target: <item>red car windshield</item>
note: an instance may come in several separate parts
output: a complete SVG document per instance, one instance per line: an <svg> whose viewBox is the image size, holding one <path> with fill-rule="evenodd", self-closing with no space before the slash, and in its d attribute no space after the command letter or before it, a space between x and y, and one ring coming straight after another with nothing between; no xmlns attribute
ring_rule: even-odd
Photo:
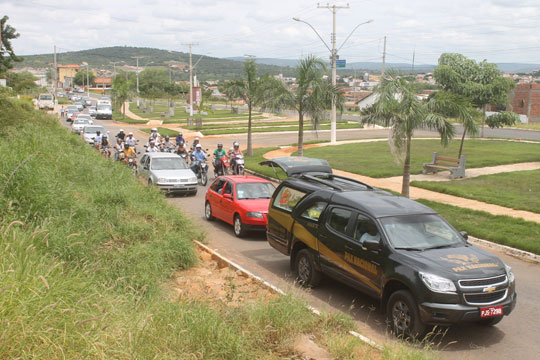
<svg viewBox="0 0 540 360"><path fill-rule="evenodd" d="M255 182L253 183L238 183L236 186L236 196L238 200L257 199L270 199L275 189L274 185L270 183L260 182Z"/></svg>

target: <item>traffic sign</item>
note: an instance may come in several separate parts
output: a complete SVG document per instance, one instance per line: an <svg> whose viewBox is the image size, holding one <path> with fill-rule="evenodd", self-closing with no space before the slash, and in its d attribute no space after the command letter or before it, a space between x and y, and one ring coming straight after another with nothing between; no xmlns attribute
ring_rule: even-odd
<svg viewBox="0 0 540 360"><path fill-rule="evenodd" d="M336 67L339 68L345 68L346 66L346 60L336 60Z"/></svg>

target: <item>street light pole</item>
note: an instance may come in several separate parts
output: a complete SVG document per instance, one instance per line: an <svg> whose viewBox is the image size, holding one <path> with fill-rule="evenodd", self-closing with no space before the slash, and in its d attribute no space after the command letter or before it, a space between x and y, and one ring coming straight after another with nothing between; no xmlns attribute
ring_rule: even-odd
<svg viewBox="0 0 540 360"><path fill-rule="evenodd" d="M86 66L87 69L86 74L86 79L87 91L87 95L89 98L89 64L86 62L82 62L83 67L84 66ZM84 77L83 79L83 87L84 85Z"/></svg>
<svg viewBox="0 0 540 360"><path fill-rule="evenodd" d="M192 54L192 48L194 45L198 45L198 43L186 43L182 44L185 45L189 46L190 53L189 54L189 61L190 81L190 92L189 96L190 104L190 117L193 117L193 75Z"/></svg>
<svg viewBox="0 0 540 360"><path fill-rule="evenodd" d="M331 54L330 58L331 62L332 82L332 86L336 88L336 79L337 75L336 66L336 61L338 57L337 52L342 48L345 43L359 26L365 24L372 22L373 20L366 21L357 25L346 38L345 40L337 50L336 47L336 10L342 8L349 8L348 3L347 6L326 5L324 6L318 5L318 8L323 8L330 9L333 14L333 24L331 37L332 47L331 49L312 25L305 21L295 17L294 16L293 20L307 24L317 35L330 52ZM336 96L332 96L331 121L331 143L336 143L337 138L336 113Z"/></svg>
<svg viewBox="0 0 540 360"><path fill-rule="evenodd" d="M133 56L132 58L136 59L136 83L137 101L137 106L138 108L140 104L139 93L139 59L143 58L143 56Z"/></svg>

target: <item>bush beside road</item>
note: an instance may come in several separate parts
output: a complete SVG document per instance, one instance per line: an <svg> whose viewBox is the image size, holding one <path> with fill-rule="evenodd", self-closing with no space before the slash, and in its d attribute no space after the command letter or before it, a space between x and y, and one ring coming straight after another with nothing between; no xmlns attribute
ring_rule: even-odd
<svg viewBox="0 0 540 360"><path fill-rule="evenodd" d="M379 358L425 358L431 355L402 346L388 347L381 353L345 334L353 324L343 315L316 316L307 309L303 300L287 296L266 302L262 300L250 306L230 308L200 299L175 301L167 284L172 274L196 263L191 240L202 236L180 212L164 203L164 196L156 190L144 186L134 178L128 168L103 158L89 146L60 126L55 118L33 110L28 102L0 98L0 234L0 265L4 270L0 282L0 321L1 335L0 358L37 357L50 359L67 358L175 358L195 357L232 359L277 358L295 355L291 341L304 333L314 335L319 343L337 356L347 359L359 354L371 354ZM347 344L348 353L338 344Z"/></svg>

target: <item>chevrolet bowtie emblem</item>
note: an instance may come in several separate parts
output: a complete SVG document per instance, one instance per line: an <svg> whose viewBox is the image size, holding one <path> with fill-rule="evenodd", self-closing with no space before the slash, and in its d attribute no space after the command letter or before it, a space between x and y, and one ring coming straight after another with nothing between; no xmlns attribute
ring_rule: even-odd
<svg viewBox="0 0 540 360"><path fill-rule="evenodd" d="M483 289L483 292L486 293L491 293L495 291L496 289L496 287L490 286L491 287L487 287Z"/></svg>

